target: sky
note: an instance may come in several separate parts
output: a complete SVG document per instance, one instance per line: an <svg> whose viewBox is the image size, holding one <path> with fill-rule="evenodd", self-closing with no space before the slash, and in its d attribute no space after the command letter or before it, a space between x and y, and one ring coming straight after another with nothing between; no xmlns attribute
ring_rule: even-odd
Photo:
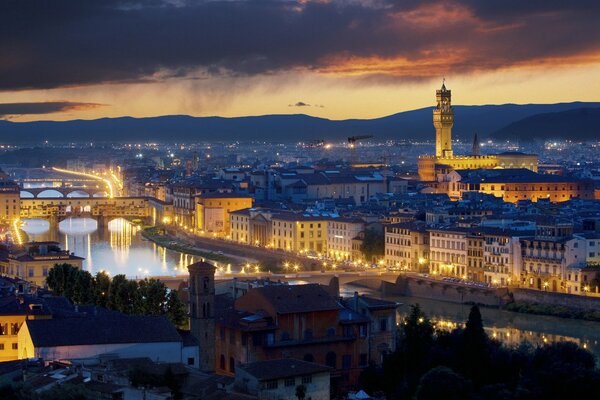
<svg viewBox="0 0 600 400"><path fill-rule="evenodd" d="M483 1L373 0L202 0L5 0L0 3L0 118L15 121L88 119L129 115L139 117L173 114L230 116L302 113L331 119L372 118L432 105L443 78L453 93L453 104L547 103L600 100L600 1L527 0Z"/></svg>

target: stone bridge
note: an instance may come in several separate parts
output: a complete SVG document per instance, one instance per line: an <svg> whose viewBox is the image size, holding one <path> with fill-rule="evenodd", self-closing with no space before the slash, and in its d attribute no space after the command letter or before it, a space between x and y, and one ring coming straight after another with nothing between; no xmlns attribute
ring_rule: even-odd
<svg viewBox="0 0 600 400"><path fill-rule="evenodd" d="M94 181L94 185L83 187L55 187L33 188L21 188L20 195L21 198L68 198L99 198L108 197L108 194L105 190L104 185L97 185L97 181Z"/></svg>
<svg viewBox="0 0 600 400"><path fill-rule="evenodd" d="M61 198L20 198L20 218L41 218L57 222L70 217L88 217L96 219L102 225L115 218L140 219L154 224L166 217L170 218L171 209L155 199L146 197L118 197L114 198L98 197L83 198L77 197L65 197Z"/></svg>

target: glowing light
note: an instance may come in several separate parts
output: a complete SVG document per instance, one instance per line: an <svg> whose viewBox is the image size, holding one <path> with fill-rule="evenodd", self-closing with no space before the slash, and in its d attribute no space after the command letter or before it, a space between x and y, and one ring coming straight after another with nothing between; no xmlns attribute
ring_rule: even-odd
<svg viewBox="0 0 600 400"><path fill-rule="evenodd" d="M110 180L93 174L91 174L75 171L60 168L56 167L52 167L53 171L69 174L87 177L93 179L104 182L106 185L108 189L109 193L109 198L113 198L114 196L114 191L113 186Z"/></svg>

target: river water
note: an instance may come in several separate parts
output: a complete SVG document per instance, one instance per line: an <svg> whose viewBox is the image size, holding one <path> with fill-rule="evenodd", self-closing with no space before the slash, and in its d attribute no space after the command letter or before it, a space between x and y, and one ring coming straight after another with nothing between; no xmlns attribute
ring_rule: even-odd
<svg viewBox="0 0 600 400"><path fill-rule="evenodd" d="M111 275L124 274L130 278L152 276L171 276L183 274L187 274L187 265L199 260L197 257L169 250L143 238L139 228L124 219L116 219L110 222L107 227L99 227L96 221L90 218L71 218L61 221L59 225L52 228L47 220L39 219L23 219L23 230L28 234L30 241L54 241L59 242L61 247L72 252L77 256L84 257L83 268L94 274L103 269Z"/></svg>
<svg viewBox="0 0 600 400"><path fill-rule="evenodd" d="M561 341L571 341L591 351L596 357L596 361L600 364L600 322L596 322L537 315L524 314L491 308L480 307L485 329L489 336L497 339L509 346L516 346L525 341L535 346L545 343ZM410 312L411 306L418 303L427 316L441 329L448 330L465 325L471 306L426 299L401 296L385 296L384 299L400 303L397 314L398 322ZM379 292L367 289L347 285L340 288L341 295L345 297L353 295L354 291L378 298L383 298Z"/></svg>

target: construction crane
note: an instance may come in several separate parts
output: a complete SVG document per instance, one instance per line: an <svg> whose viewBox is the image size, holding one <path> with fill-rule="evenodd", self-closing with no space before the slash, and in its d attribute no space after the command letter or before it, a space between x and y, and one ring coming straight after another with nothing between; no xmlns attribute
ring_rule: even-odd
<svg viewBox="0 0 600 400"><path fill-rule="evenodd" d="M347 139L351 152L351 157L350 162L351 160L351 165L355 163L356 162L355 155L356 142L366 139L373 138L373 135L359 135L361 136L356 136L348 137Z"/></svg>

